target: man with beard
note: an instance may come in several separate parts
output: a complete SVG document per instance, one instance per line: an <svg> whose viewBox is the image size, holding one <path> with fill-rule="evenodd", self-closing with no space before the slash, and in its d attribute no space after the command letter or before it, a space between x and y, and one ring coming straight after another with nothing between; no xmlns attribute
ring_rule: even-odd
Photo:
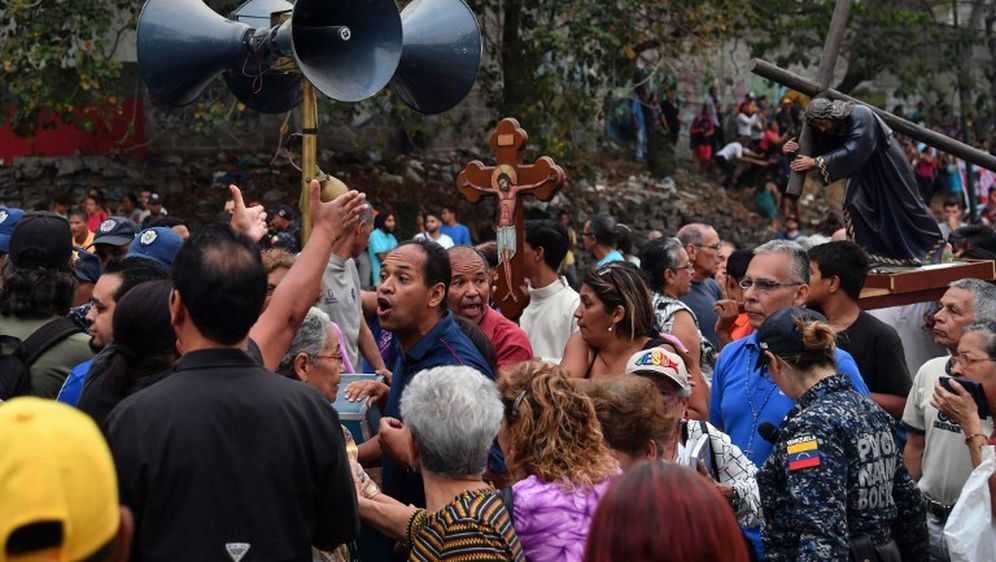
<svg viewBox="0 0 996 562"><path fill-rule="evenodd" d="M79 407L92 415L97 411L95 402L99 402L99 397L89 392L92 387L95 391L98 385L93 384L94 380L101 379L103 359L101 352L109 345L113 343L113 317L117 302L134 287L142 282L169 279L169 273L160 263L143 257L134 256L123 259L112 259L104 269L94 286L90 301L91 305L86 317L90 325L90 336L89 347L99 355L75 366L69 374L58 393L57 399L61 402ZM88 396L84 396L84 384L86 387ZM98 424L108 412L104 411ZM93 370L93 374L87 376Z"/></svg>
<svg viewBox="0 0 996 562"><path fill-rule="evenodd" d="M533 359L533 351L526 333L517 325L489 306L491 287L487 261L479 251L470 246L456 246L448 251L452 277L448 293L448 305L454 314L461 316L477 324L494 347L497 355L497 367L500 369Z"/></svg>
<svg viewBox="0 0 996 562"><path fill-rule="evenodd" d="M849 178L844 204L844 216L848 237L865 249L872 263L888 265L914 265L939 261L945 242L933 217L918 195L916 180L909 162L889 127L866 106L820 98L812 101L804 117L814 129L816 158L799 154L791 164L792 171L803 173L816 168L825 184ZM795 154L800 147L793 138L782 147L785 154Z"/></svg>

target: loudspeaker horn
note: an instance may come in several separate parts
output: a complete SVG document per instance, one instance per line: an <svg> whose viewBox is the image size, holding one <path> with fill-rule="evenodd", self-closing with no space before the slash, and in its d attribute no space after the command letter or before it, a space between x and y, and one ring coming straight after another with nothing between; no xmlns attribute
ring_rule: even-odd
<svg viewBox="0 0 996 562"><path fill-rule="evenodd" d="M215 77L223 73L232 92L246 105L263 112L284 112L300 102L300 78L295 76L297 70L323 94L338 101L355 102L373 95L389 83L397 68L402 53L402 33L401 18L392 0L298 0L289 19L278 24L269 20L267 13L286 11L290 7L284 0L251 0L239 7L230 20L220 16L199 0L147 0L140 16L138 28L138 53L140 72L152 96L168 104L179 106L192 103Z"/></svg>
<svg viewBox="0 0 996 562"><path fill-rule="evenodd" d="M407 105L422 113L432 114L446 111L459 103L473 87L480 67L481 55L481 35L477 18L467 4L461 0L413 0L401 13L404 41L400 64L392 82L395 91Z"/></svg>
<svg viewBox="0 0 996 562"><path fill-rule="evenodd" d="M248 38L254 30L246 24L229 20L216 13L200 0L148 0L143 7L137 28L137 50L140 73L153 97L170 105L183 106L195 100L209 84L228 67L239 63L244 58Z"/></svg>

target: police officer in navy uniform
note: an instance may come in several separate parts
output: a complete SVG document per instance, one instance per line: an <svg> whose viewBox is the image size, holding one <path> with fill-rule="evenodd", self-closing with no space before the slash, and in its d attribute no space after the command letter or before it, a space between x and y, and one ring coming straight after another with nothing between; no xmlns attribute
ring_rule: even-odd
<svg viewBox="0 0 996 562"><path fill-rule="evenodd" d="M262 241L264 247L285 249L293 253L299 252L301 247L300 232L293 209L289 205L281 204L273 209L270 214L271 218L269 234Z"/></svg>
<svg viewBox="0 0 996 562"><path fill-rule="evenodd" d="M758 340L764 352L760 360L779 389L798 403L778 429L773 451L757 475L763 511L762 539L768 561L849 561L891 562L927 560L927 535L924 500L907 471L893 437L893 425L887 412L854 390L849 379L835 370L835 334L821 314L799 308L786 308L768 317L758 331Z"/></svg>

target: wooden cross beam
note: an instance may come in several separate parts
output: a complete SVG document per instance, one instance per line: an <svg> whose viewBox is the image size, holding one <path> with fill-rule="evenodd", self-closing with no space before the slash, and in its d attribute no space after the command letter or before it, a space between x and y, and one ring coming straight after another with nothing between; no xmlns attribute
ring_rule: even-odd
<svg viewBox="0 0 996 562"><path fill-rule="evenodd" d="M809 95L814 96L830 88L836 62L840 49L853 0L837 0L821 56L817 75L818 93ZM812 155L812 131L810 125L804 120L803 122L798 141L800 147L798 153L807 156ZM792 172L786 190L788 195L798 197L802 192L806 173Z"/></svg>
<svg viewBox="0 0 996 562"><path fill-rule="evenodd" d="M864 102L832 89L821 89L818 84L806 78L780 68L773 64L759 59L754 59L751 64L751 72L809 96L815 96L821 93L830 99L851 102L867 106L872 110L896 132L991 171L996 171L996 157L951 138L915 124Z"/></svg>
<svg viewBox="0 0 996 562"><path fill-rule="evenodd" d="M565 173L551 158L543 156L534 164L522 164L522 158L529 136L514 118L505 118L498 125L491 138L491 145L496 155L496 166L488 166L477 160L470 162L457 179L457 188L471 203L475 203L485 196L494 196L498 199L496 222L497 245L499 262L497 286L494 299L505 317L514 320L518 319L529 300L522 269L524 238L524 216L521 196L531 195L548 202L560 188L565 180Z"/></svg>

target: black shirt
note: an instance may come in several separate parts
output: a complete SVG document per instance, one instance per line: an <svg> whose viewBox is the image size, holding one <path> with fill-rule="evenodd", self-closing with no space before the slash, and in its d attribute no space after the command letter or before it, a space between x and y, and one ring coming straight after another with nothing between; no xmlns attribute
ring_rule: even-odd
<svg viewBox="0 0 996 562"><path fill-rule="evenodd" d="M107 418L106 431L118 472L121 500L135 515L136 533L132 548L132 560L193 561L232 561L244 550L242 561L311 561L310 545L326 550L352 540L358 532L358 515L355 494L337 414L315 388L273 374L258 366L245 352L234 349L212 349L190 352L176 363L172 374L156 384L125 399Z"/></svg>
<svg viewBox="0 0 996 562"><path fill-rule="evenodd" d="M906 397L909 393L912 383L906 362L902 343L895 329L862 310L855 322L845 330L838 340L839 347L849 352L854 358L863 379L872 393L896 395Z"/></svg>

